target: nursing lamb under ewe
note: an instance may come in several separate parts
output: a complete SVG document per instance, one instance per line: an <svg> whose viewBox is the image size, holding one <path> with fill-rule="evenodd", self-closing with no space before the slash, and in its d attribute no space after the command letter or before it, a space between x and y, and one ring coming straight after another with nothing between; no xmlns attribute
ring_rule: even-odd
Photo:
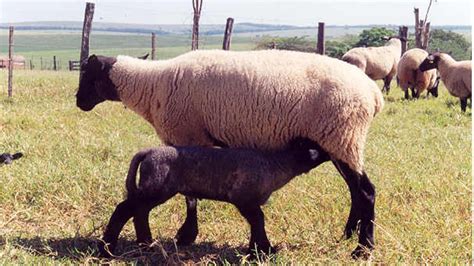
<svg viewBox="0 0 474 266"><path fill-rule="evenodd" d="M333 58L312 54L277 50L237 52L214 50L188 52L173 59L150 62L125 56L109 57L91 55L82 65L82 76L77 94L77 106L84 111L92 110L96 105L106 100L120 101L127 107L140 115L153 125L157 134L165 144L181 146L212 146L253 148L265 151L282 150L293 138L306 138L315 142L326 152L349 186L352 204L345 230L347 238L351 237L360 222L359 244L353 253L355 257L362 255L365 250L373 248L375 190L364 171L363 162L363 152L369 127L374 117L383 107L383 97L375 82L354 66ZM187 197L187 217L177 236L178 244L191 244L198 234L196 202L195 198Z"/></svg>
<svg viewBox="0 0 474 266"><path fill-rule="evenodd" d="M271 246L267 237L264 225L264 215L260 207L265 203L273 192L281 188L295 177L310 170L329 159L328 155L313 142L303 139L295 139L284 150L276 152L264 152L252 149L234 148L221 149L217 148L195 147L176 147L168 146L144 150L136 154L131 162L126 182L128 198L117 206L105 230L103 240L99 246L101 254L107 257L114 251L118 237L125 224L132 216L138 243L150 244L153 242L148 220L149 212L156 206L164 203L178 193L187 196L216 200L232 203L247 220L251 228L251 232L248 253L253 256L262 252L268 254L277 251ZM137 169L140 168L140 176L138 188L136 183Z"/></svg>

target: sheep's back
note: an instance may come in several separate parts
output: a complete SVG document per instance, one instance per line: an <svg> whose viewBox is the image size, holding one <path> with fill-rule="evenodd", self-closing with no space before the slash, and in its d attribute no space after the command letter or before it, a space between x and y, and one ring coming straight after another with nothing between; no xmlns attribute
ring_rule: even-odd
<svg viewBox="0 0 474 266"><path fill-rule="evenodd" d="M190 65L188 70L182 70L190 76L188 87L193 109L198 113L205 127L214 138L233 147L249 147L267 150L280 149L294 137L307 137L316 141L337 158L343 159L359 170L362 165L362 152L368 127L372 118L383 107L383 100L380 92L375 83L353 66L331 58L310 54L276 51L237 53L220 52L216 51L193 55L197 64ZM350 149L355 149L357 154L351 154Z"/></svg>

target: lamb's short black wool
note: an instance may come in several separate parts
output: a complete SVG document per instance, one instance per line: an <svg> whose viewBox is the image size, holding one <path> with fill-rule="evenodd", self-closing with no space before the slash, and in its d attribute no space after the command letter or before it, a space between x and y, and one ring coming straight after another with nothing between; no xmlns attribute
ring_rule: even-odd
<svg viewBox="0 0 474 266"><path fill-rule="evenodd" d="M163 147L141 151L134 156L131 163L126 182L128 198L117 206L106 228L100 250L102 255L107 256L114 251L118 236L126 222L133 217L138 243L151 243L152 239L148 219L149 212L156 206L165 202L177 194L198 198L222 201L232 203L247 220L251 228L251 233L248 251L253 255L257 252L274 253L275 249L270 245L264 226L264 215L260 207L265 203L273 192L281 188L295 177L310 170L322 163L327 161L331 158L318 144L306 139L297 139L291 142L286 149L276 152L263 152L251 149L233 148L225 149L197 147ZM184 239L195 240L197 232L180 232L189 235L183 236ZM139 185L136 184L137 169L140 168L140 176Z"/></svg>

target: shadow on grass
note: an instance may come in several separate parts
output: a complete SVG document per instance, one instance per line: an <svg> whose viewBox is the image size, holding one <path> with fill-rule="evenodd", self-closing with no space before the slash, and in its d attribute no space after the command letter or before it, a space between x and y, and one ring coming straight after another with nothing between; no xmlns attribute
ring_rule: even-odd
<svg viewBox="0 0 474 266"><path fill-rule="evenodd" d="M30 253L35 256L46 256L56 260L71 260L77 262L99 262L103 263L111 260L129 262L136 262L142 264L176 264L206 262L227 262L233 264L239 264L245 252L245 248L241 247L232 247L226 244L217 247L213 242L201 242L185 247L177 247L172 239L166 239L158 240L149 248L139 248L135 242L121 238L118 242L114 257L110 259L106 259L100 258L97 249L98 238L91 238L79 237L59 239L45 239L38 237L33 238L18 238L8 241L17 248ZM5 244L5 240L0 239L0 246Z"/></svg>

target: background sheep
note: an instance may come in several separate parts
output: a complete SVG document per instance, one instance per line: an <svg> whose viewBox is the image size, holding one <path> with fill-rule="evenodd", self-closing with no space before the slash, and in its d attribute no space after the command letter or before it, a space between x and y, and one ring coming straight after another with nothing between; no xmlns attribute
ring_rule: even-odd
<svg viewBox="0 0 474 266"><path fill-rule="evenodd" d="M86 112L93 109L97 104L106 100L118 101L139 114L152 124L160 138L167 144L186 146L191 145L256 148L263 150L275 150L283 148L292 139L299 137L311 139L327 152L348 185L351 192L352 205L345 231L347 237L351 237L360 219L361 227L356 255L360 255L364 247L372 248L375 193L374 187L363 170L363 151L369 126L373 118L383 108L383 98L376 84L355 67L333 58L312 54L277 50L244 52L214 51L203 50L188 53L173 59L153 62L122 56L115 58L92 55L82 66L83 73L77 94L77 106ZM187 197L187 217L177 236L178 244L190 244L195 240L197 233L196 200Z"/></svg>
<svg viewBox="0 0 474 266"><path fill-rule="evenodd" d="M430 92L433 96L438 97L438 92L439 78L435 69L424 72L419 70L419 66L424 59L428 56L428 52L424 50L418 48L414 48L405 52L401 58L398 64L397 77L399 84L401 88L405 93L405 99L409 98L408 88L411 88L413 98L418 98L424 90L428 90L427 97Z"/></svg>
<svg viewBox="0 0 474 266"><path fill-rule="evenodd" d="M470 60L456 62L449 54L438 52L433 54L428 55L424 61L420 64L419 68L421 71L425 71L436 68L439 70L441 79L450 93L452 95L460 98L461 110L465 112L467 104L467 98L471 98L472 83L472 64Z"/></svg>
<svg viewBox="0 0 474 266"><path fill-rule="evenodd" d="M266 153L251 149L233 148L226 149L195 147L163 147L141 151L135 155L131 162L126 182L128 194L127 199L117 206L105 230L103 240L99 246L102 255L106 256L113 252L120 232L127 221L132 217L134 224L138 243L151 244L152 240L148 219L149 213L154 207L163 203L178 193L188 196L196 196L200 198L217 200L232 203L247 220L251 228L251 234L248 251L249 254L275 252L268 240L264 226L264 215L260 207L266 202L272 193L282 187L296 176L309 171L320 164L329 160L329 156L315 144L306 140L296 140L291 142L285 150L273 153ZM140 164L140 178L138 189L136 183L136 175ZM107 244L108 248L103 247Z"/></svg>
<svg viewBox="0 0 474 266"><path fill-rule="evenodd" d="M388 95L390 88L390 84L397 71L397 67L401 54L401 40L397 37L392 36L384 46L380 47L359 47L351 49L343 55L342 60L356 66L372 79L375 80L383 79L384 83L383 89ZM402 41L406 41L404 38Z"/></svg>

